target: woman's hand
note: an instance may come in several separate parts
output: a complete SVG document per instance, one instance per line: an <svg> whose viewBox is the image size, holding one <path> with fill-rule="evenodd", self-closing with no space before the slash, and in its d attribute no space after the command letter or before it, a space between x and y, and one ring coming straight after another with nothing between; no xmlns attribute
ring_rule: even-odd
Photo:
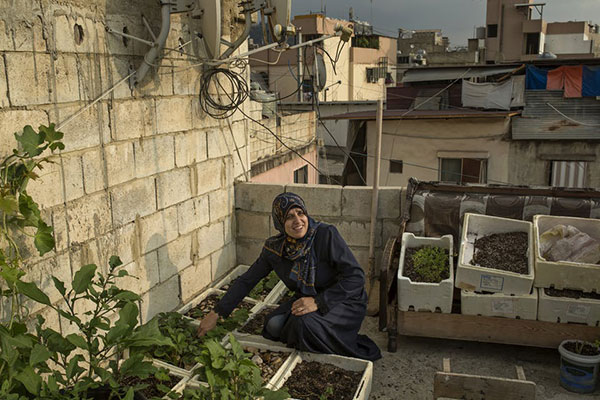
<svg viewBox="0 0 600 400"><path fill-rule="evenodd" d="M199 337L203 337L208 331L212 330L216 326L219 316L216 312L212 311L204 317L201 321L199 326L197 330L197 334Z"/></svg>
<svg viewBox="0 0 600 400"><path fill-rule="evenodd" d="M313 297L302 297L294 302L292 305L291 311L294 316L301 316L318 310L317 305Z"/></svg>

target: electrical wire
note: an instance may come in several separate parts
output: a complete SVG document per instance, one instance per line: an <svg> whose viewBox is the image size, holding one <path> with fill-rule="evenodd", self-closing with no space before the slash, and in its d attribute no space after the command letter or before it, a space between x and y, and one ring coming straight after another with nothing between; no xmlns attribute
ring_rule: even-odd
<svg viewBox="0 0 600 400"><path fill-rule="evenodd" d="M568 120L575 123L583 126L592 127L600 127L600 125L598 124L591 124L578 121L570 117L569 117L563 113L551 104L548 101L546 104L559 114Z"/></svg>
<svg viewBox="0 0 600 400"><path fill-rule="evenodd" d="M244 102L248 97L249 93L247 83L244 77L240 74L225 68L208 68L203 74L200 87L199 98L201 109L208 115L215 119L224 119L230 117ZM217 100L210 91L211 82L216 88L221 87L230 101L223 101L221 96ZM231 86L230 94L222 85L219 77L223 77Z"/></svg>

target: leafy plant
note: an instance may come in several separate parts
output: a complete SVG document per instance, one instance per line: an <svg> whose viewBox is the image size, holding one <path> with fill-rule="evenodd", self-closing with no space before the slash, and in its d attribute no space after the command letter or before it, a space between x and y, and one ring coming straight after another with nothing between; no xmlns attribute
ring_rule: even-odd
<svg viewBox="0 0 600 400"><path fill-rule="evenodd" d="M277 284L280 280L275 271L271 271L268 276L259 281L257 285L251 290L248 296L254 299L260 299L264 297L262 293L271 291Z"/></svg>
<svg viewBox="0 0 600 400"><path fill-rule="evenodd" d="M319 396L319 400L325 400L334 399L334 390L332 386L328 386L325 390L326 391Z"/></svg>
<svg viewBox="0 0 600 400"><path fill-rule="evenodd" d="M437 283L449 277L449 257L448 250L438 247L424 246L415 252L412 256L413 267L416 273L421 277L424 282L433 282Z"/></svg>

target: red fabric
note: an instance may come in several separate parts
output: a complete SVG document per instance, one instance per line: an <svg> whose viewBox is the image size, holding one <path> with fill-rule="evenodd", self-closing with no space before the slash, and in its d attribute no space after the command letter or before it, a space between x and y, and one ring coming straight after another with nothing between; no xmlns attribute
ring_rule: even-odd
<svg viewBox="0 0 600 400"><path fill-rule="evenodd" d="M582 97L583 68L580 64L579 66L564 66L565 70L564 79L564 98L578 98Z"/></svg>
<svg viewBox="0 0 600 400"><path fill-rule="evenodd" d="M547 78L547 85L546 90L562 90L564 86L564 75L565 75L564 71L565 67L564 66L548 71Z"/></svg>

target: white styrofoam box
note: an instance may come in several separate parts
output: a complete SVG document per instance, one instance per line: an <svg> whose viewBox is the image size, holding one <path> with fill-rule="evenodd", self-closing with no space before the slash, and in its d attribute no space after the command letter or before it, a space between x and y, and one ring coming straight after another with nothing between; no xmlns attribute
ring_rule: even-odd
<svg viewBox="0 0 600 400"><path fill-rule="evenodd" d="M285 294L288 290L288 289L284 282L280 281L271 291L267 297L264 300L265 303L273 304L277 304L277 303Z"/></svg>
<svg viewBox="0 0 600 400"><path fill-rule="evenodd" d="M521 295L515 295L500 293L493 293L485 294L463 290L461 290L461 313L467 315L476 315L501 317L530 320L537 320L538 296L537 290L534 289L531 294Z"/></svg>
<svg viewBox="0 0 600 400"><path fill-rule="evenodd" d="M250 266L246 265L239 265L234 269L220 280L215 283L212 287L218 289L222 290L222 287L226 285L231 283L232 281L240 276L248 270Z"/></svg>
<svg viewBox="0 0 600 400"><path fill-rule="evenodd" d="M212 294L216 294L220 295L225 293L224 291L212 288L209 288L196 297L186 304L177 310L177 313L184 314L191 309L197 305L206 298ZM254 309L259 302L255 300L248 297L246 297L242 300L254 304ZM194 321L194 319L187 317L184 317Z"/></svg>
<svg viewBox="0 0 600 400"><path fill-rule="evenodd" d="M453 239L452 235L445 235L440 238L418 237L411 233L404 233L402 237L402 243L398 273L398 306L401 311L408 311L411 306L417 311L428 311L435 312L438 310L444 313L450 313L452 308L452 303L454 287L454 273L452 253L453 251ZM407 248L414 248L422 246L439 247L448 250L449 258L449 277L439 283L413 282L410 278L403 276L405 255Z"/></svg>
<svg viewBox="0 0 600 400"><path fill-rule="evenodd" d="M477 214L465 213L462 234L459 258L456 275L455 286L470 291L476 291L499 292L509 294L527 294L531 293L534 278L533 255L533 234L531 222ZM528 274L519 274L514 272L478 266L471 264L474 252L474 242L479 238L493 234L509 233L512 232L526 232L528 236Z"/></svg>
<svg viewBox="0 0 600 400"><path fill-rule="evenodd" d="M595 291L600 294L600 265L563 261L555 262L546 260L541 256L539 248L539 241L540 235L557 225L561 224L566 225L571 225L595 239L600 240L600 219L567 217L562 216L536 215L533 220L534 235L535 241L535 275L534 286L537 287L580 290L586 292Z"/></svg>
<svg viewBox="0 0 600 400"><path fill-rule="evenodd" d="M348 370L356 372L362 372L362 376L352 400L368 400L371 390L373 374L373 363L370 361L354 358L336 355L311 353L305 352L299 352L293 356L286 369L275 383L274 389L277 390L283 387L286 381L291 375L297 364L306 361L308 362L313 361L321 363L330 364Z"/></svg>
<svg viewBox="0 0 600 400"><path fill-rule="evenodd" d="M232 332L236 339L241 340L249 340L267 345L279 346L282 344L279 342L275 342L265 338L261 335L258 335L240 332L239 329L243 328L244 324L240 328L236 329ZM247 319L246 324L250 321L266 307L277 307L273 304L261 303L258 304L252 308L248 320ZM221 341L224 346L228 341L227 336Z"/></svg>
<svg viewBox="0 0 600 400"><path fill-rule="evenodd" d="M549 322L572 323L583 323L592 326L600 326L600 300L584 298L575 299L573 298L549 296L545 292L544 288L538 288L539 292L538 309L538 320Z"/></svg>

